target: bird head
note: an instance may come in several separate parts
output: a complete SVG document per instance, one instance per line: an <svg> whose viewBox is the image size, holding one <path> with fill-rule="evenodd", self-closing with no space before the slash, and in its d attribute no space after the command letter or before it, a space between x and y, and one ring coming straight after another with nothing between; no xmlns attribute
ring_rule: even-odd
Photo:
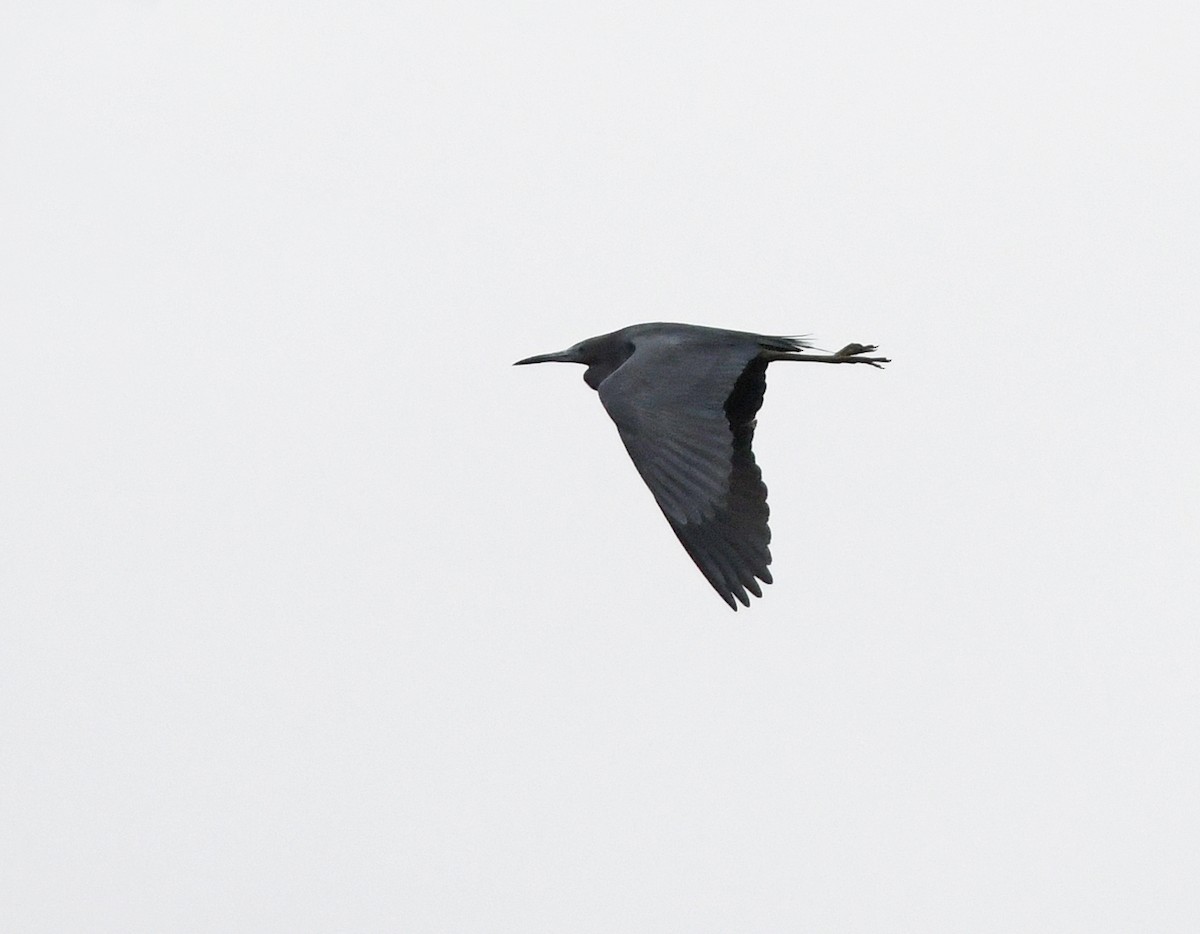
<svg viewBox="0 0 1200 934"><path fill-rule="evenodd" d="M598 389L600 383L627 359L633 353L634 347L629 341L610 334L582 341L563 351L532 356L518 361L513 365L522 365L549 362L563 362L585 364L588 368L584 374L584 380L593 389Z"/></svg>

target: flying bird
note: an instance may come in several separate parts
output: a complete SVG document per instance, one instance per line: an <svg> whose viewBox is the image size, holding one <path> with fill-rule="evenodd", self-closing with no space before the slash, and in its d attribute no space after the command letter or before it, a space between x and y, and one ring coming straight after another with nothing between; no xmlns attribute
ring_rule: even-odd
<svg viewBox="0 0 1200 934"><path fill-rule="evenodd" d="M586 339L563 351L527 357L513 365L566 361L585 365L584 381L599 395L637 469L688 554L718 594L736 611L736 600L749 607L748 593L762 597L759 581L771 584L767 492L751 447L758 412L765 396L767 364L777 361L804 361L837 364L860 363L882 368L888 358L864 356L878 350L874 345L850 344L834 354L806 354L814 347L808 340L673 323L647 323Z"/></svg>

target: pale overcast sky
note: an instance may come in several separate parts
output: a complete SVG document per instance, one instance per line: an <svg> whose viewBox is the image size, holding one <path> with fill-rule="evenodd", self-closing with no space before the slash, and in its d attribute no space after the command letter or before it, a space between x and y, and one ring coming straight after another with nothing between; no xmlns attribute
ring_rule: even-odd
<svg viewBox="0 0 1200 934"><path fill-rule="evenodd" d="M1 15L0 530L0 911L13 932L1094 932L1200 930L1200 399L1200 75L1195 4L209 3L9 4ZM654 319L881 344L891 368L774 366L755 446L771 495L775 584L748 610L731 613L680 549L578 367L511 368L512 360Z"/></svg>

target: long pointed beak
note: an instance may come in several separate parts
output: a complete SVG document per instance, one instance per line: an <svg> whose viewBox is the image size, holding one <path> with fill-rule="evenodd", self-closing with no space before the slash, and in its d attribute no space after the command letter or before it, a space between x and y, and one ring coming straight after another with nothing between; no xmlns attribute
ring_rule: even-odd
<svg viewBox="0 0 1200 934"><path fill-rule="evenodd" d="M515 362L513 365L523 365L550 362L579 362L575 354L574 348L563 351L532 356Z"/></svg>

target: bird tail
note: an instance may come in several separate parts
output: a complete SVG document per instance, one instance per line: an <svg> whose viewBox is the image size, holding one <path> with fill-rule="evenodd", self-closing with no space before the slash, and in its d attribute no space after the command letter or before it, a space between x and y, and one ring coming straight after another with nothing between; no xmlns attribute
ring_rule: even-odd
<svg viewBox="0 0 1200 934"><path fill-rule="evenodd" d="M811 335L800 335L798 336L760 336L759 341L761 347L766 350L776 351L781 353L798 352L815 348L810 339Z"/></svg>

